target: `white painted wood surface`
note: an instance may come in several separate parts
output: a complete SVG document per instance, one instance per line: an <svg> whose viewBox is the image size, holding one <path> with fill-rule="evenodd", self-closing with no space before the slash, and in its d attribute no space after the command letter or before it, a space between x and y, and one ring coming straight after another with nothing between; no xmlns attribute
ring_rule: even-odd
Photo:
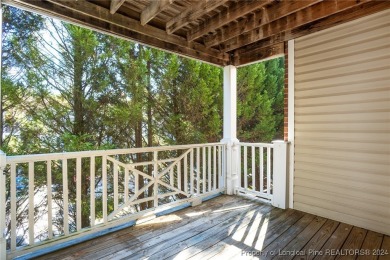
<svg viewBox="0 0 390 260"><path fill-rule="evenodd" d="M6 162L9 166L11 182L10 189L11 222L9 255L19 255L36 247L41 248L50 245L50 241L57 241L83 234L89 230L101 230L102 226L110 226L124 218L137 214L140 204L153 201L153 207L143 211L157 211L177 201L189 201L185 198L200 198L218 192L224 191L223 180L225 176L225 172L222 168L225 144L217 143L183 146L169 146L165 149L160 147L121 150L93 151L41 155L19 156L6 156ZM23 171L22 165L27 165L28 199L28 214L25 220L28 224L28 238L29 246L24 248L17 245L17 218L19 210L16 203L18 196L17 178ZM34 178L45 176L47 185L43 189L47 194L44 198L47 208L48 241L40 242L35 228L36 222L35 210L37 204L41 203L36 195L41 189L34 186ZM53 188L58 189L57 184L52 181L53 175L61 173L62 200L61 205L63 216L62 234L54 231L53 221L54 211L57 206L53 199ZM83 180L89 181L90 224L86 227L82 226L82 216L83 205L87 200L83 201L82 184ZM153 153L153 160L140 163L120 158L128 158L137 153ZM166 156L166 151L177 151L176 157L164 158L159 155ZM147 182L142 186L138 181L141 175ZM149 165L153 168L151 176L147 170ZM101 207L95 205L101 199ZM139 197L145 193L146 197ZM42 164L46 167L37 167ZM184 198L178 197L180 193ZM151 186L153 191L148 191ZM74 211L75 215L69 214Z"/></svg>

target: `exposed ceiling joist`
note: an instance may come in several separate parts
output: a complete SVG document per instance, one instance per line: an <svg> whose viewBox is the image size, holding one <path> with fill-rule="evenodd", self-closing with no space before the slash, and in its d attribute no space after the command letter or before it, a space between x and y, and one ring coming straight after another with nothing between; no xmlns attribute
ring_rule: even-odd
<svg viewBox="0 0 390 260"><path fill-rule="evenodd" d="M232 39L222 43L220 47L223 52L228 52L271 36L281 32L295 28L312 22L330 15L335 14L353 7L361 5L363 3L376 0L360 0L359 4L354 1L336 0L330 0L319 3L298 11L275 21L266 24Z"/></svg>
<svg viewBox="0 0 390 260"><path fill-rule="evenodd" d="M3 3L26 8L41 13L56 17L66 21L75 22L85 25L91 24L91 27L116 34L123 34L122 36L147 45L152 46L188 56L219 65L227 64L229 59L228 55L213 49L207 49L202 45L198 43L189 43L182 37L174 35L167 35L165 31L148 25L142 26L139 21L130 18L119 14L112 15L109 10L84 0L73 1L63 0L31 1L27 0L3 0ZM100 27L103 22L110 26ZM98 23L100 26L93 26Z"/></svg>
<svg viewBox="0 0 390 260"><path fill-rule="evenodd" d="M309 24L302 25L298 27L284 31L278 33L267 38L261 40L257 42L243 47L235 51L235 55L241 55L245 53L249 55L256 51L256 49L264 48L273 45L277 43L284 42L300 37L316 32L330 28L334 26L360 18L378 12L385 10L390 8L390 1L370 1L343 11L315 21Z"/></svg>
<svg viewBox="0 0 390 260"><path fill-rule="evenodd" d="M256 10L261 8L266 5L274 1L275 0L251 0L253 1L238 2L224 11L214 16L209 18L204 22L195 27L196 28L191 29L187 35L187 40L191 41L217 29L231 22L236 20L241 17Z"/></svg>
<svg viewBox="0 0 390 260"><path fill-rule="evenodd" d="M324 0L304 0L302 1L286 1L278 2L267 8L265 8L250 15L245 19L243 19L238 22L228 26L227 28L221 28L216 34L208 36L204 39L204 44L208 47L214 46L238 36L242 34L250 31L261 26L286 16L290 14L317 3Z"/></svg>
<svg viewBox="0 0 390 260"><path fill-rule="evenodd" d="M194 21L204 15L204 14L209 12L220 6L225 4L228 0L200 0L202 1L197 1L195 5L191 6L188 8L186 10L176 17L167 22L166 26L166 30L168 34L171 34L183 27Z"/></svg>
<svg viewBox="0 0 390 260"><path fill-rule="evenodd" d="M111 0L110 9L110 13L112 14L116 13L116 12L125 1L126 0Z"/></svg>
<svg viewBox="0 0 390 260"><path fill-rule="evenodd" d="M141 25L145 25L146 24L156 16L174 2L172 1L174 0L153 0L142 12L140 18Z"/></svg>
<svg viewBox="0 0 390 260"><path fill-rule="evenodd" d="M284 53L284 43L282 42L271 46L260 48L258 48L246 53L240 53L239 55L235 55L234 58L234 65L236 66L240 66L266 59L279 55L283 55Z"/></svg>

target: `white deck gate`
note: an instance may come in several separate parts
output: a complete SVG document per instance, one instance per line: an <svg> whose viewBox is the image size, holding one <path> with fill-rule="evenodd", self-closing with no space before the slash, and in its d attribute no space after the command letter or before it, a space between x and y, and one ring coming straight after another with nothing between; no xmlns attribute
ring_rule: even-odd
<svg viewBox="0 0 390 260"><path fill-rule="evenodd" d="M237 193L249 194L254 196L277 207L283 208L287 208L287 143L282 141L275 141L272 143L239 143L239 177L238 184L236 189Z"/></svg>

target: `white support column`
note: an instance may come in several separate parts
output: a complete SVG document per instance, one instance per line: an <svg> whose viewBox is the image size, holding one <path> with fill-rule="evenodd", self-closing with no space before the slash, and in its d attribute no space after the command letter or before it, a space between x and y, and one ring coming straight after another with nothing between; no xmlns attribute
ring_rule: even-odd
<svg viewBox="0 0 390 260"><path fill-rule="evenodd" d="M5 230L6 222L5 224L6 218L6 207L3 205L6 205L6 179L4 174L4 170L6 166L6 155L4 152L0 151L0 206L0 255L0 259L6 259L6 245Z"/></svg>
<svg viewBox="0 0 390 260"><path fill-rule="evenodd" d="M235 189L238 184L238 168L239 164L238 161L239 141L237 138L237 67L230 65L225 67L224 68L224 79L223 92L224 90L223 107L224 111L223 115L223 139L220 141L227 144L226 151L225 165L226 165L225 171L226 181L226 190L227 194L231 195L235 193Z"/></svg>
<svg viewBox="0 0 390 260"><path fill-rule="evenodd" d="M273 194L272 205L279 208L285 209L288 203L287 198L287 143L283 141L273 141L274 146L273 151Z"/></svg>
<svg viewBox="0 0 390 260"><path fill-rule="evenodd" d="M294 198L293 200L294 176L294 168L295 170L294 163L295 159L294 158L294 145L295 131L294 133L295 126L294 109L295 95L294 91L295 77L295 43L293 39L288 42L288 130L289 152L288 166L289 180L289 185L288 183L289 191L288 195L289 203L289 207L293 209L293 204Z"/></svg>

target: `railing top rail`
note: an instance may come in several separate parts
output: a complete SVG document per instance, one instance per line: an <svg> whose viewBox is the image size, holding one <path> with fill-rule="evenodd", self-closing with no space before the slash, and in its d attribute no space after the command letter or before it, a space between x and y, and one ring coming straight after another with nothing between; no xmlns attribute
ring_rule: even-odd
<svg viewBox="0 0 390 260"><path fill-rule="evenodd" d="M270 143L252 143L240 142L239 145L242 146L249 146L253 147L251 146L258 147L269 147L273 148L274 146L274 144Z"/></svg>
<svg viewBox="0 0 390 260"><path fill-rule="evenodd" d="M119 155L135 153L140 153L160 151L180 150L193 148L214 146L219 145L226 145L223 143L205 143L203 144L175 145L171 146L160 146L152 147L134 148L122 149L100 150L83 151L73 152L52 153L44 154L21 155L11 156L7 156L7 163L18 163L35 162L51 160L72 159L74 158L96 156L102 156Z"/></svg>

